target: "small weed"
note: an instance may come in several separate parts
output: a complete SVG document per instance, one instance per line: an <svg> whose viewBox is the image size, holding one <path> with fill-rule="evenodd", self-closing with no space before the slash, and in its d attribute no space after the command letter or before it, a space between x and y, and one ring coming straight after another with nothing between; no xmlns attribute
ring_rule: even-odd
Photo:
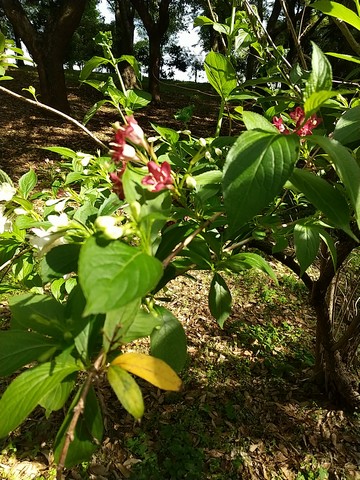
<svg viewBox="0 0 360 480"><path fill-rule="evenodd" d="M305 469L298 473L296 477L296 480L325 480L329 478L329 474L328 470L320 466L319 468L309 470Z"/></svg>

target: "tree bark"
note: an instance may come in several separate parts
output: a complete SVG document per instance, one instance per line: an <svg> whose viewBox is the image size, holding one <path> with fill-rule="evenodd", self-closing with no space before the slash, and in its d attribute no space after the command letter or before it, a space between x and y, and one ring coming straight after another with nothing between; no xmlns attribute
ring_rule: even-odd
<svg viewBox="0 0 360 480"><path fill-rule="evenodd" d="M135 11L130 0L115 0L114 4L115 16L115 25L114 52L116 57L119 57L123 55L134 55L134 32L135 28L134 23L134 17ZM134 71L130 64L124 61L120 63L119 68L126 88L129 89L136 87L138 82Z"/></svg>
<svg viewBox="0 0 360 480"><path fill-rule="evenodd" d="M156 19L152 15L148 7L148 3L144 0L130 0L138 13L143 23L149 38L150 59L149 66L149 92L151 93L153 103L160 103L160 73L161 55L162 57L161 49L165 34L168 30L170 18L169 12L169 8L171 0L161 0L158 7Z"/></svg>
<svg viewBox="0 0 360 480"><path fill-rule="evenodd" d="M360 314L356 315L345 331L342 337L335 343L333 329L327 301L327 293L336 272L331 258L325 258L322 263L318 280L314 281L305 273L301 278L311 293L310 302L316 312L316 345L314 375L331 400L338 404L351 409L360 408L360 395L358 383L351 372L351 357L360 342ZM272 254L272 245L264 241L252 241L248 246L256 248L273 257L288 267L299 276L300 268L294 258L281 252ZM337 244L337 272L354 249L359 245L340 231Z"/></svg>
<svg viewBox="0 0 360 480"><path fill-rule="evenodd" d="M16 35L22 39L37 66L40 83L40 94L42 102L65 113L69 113L70 109L67 97L65 77L63 66L66 50L73 34L80 22L87 0L63 0L58 8L53 9L42 32L35 30L19 0L0 0L0 4L9 20L12 24Z"/></svg>

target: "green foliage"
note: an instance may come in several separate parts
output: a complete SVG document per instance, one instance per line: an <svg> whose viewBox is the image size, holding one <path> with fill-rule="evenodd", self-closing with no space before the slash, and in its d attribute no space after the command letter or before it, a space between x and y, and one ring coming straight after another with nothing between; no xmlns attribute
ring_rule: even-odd
<svg viewBox="0 0 360 480"><path fill-rule="evenodd" d="M269 204L279 192L292 172L299 150L299 142L297 136L283 136L276 133L270 133L259 130L249 130L241 135L230 150L224 167L223 188L225 206L228 214L231 232L233 233L240 228Z"/></svg>
<svg viewBox="0 0 360 480"><path fill-rule="evenodd" d="M166 126L152 125L156 136L149 140L132 116L134 110L146 105L151 99L139 90L126 90L118 70L118 62L127 61L139 75L137 60L128 56L113 58L111 34L100 32L95 39L104 52L87 61L79 79L100 91L104 97L86 115L87 122L104 103L116 108L125 124L114 123L116 135L109 154L96 156L77 152L67 147L48 147L64 158L57 183L38 193L36 175L33 170L22 176L16 186L4 172L0 176L0 261L4 271L2 291L21 289L23 293L10 298L12 319L8 330L0 333L0 374L7 376L20 372L0 398L0 436L6 436L23 422L36 406L44 407L47 417L53 411L66 407L67 414L55 440L55 461L68 467L89 459L102 439L103 423L95 385L99 375L106 378L123 407L138 420L144 413L142 393L132 373L165 390L179 390L180 381L177 375L186 365L186 335L178 319L159 303L160 290L174 278L195 269L212 271L208 300L210 312L221 328L231 314L232 297L223 271L237 273L251 269L259 270L277 282L269 262L250 248L265 245L268 256L293 248L296 269L304 279L306 270L316 263L320 247L324 242L336 267L338 245L346 235L357 241L360 224L360 168L357 156L359 136L359 107L346 104L332 89L332 72L329 62L319 48L313 43L311 74L297 76L303 90L292 84L280 51L276 51L276 73L257 79L245 86L261 85L261 95L239 86L232 52L251 45L265 62L266 49L256 41L243 14L233 6L231 18L221 24L200 16L196 25L208 26L227 36L227 52L210 52L205 59L205 70L209 81L219 96L219 115L214 138L196 139L188 132L179 132ZM169 472L176 460L178 478L196 478L203 458L188 448L189 438L184 434L182 443L174 439L176 455L165 468ZM246 130L236 137L220 137L221 125L229 102L240 102L257 101L264 114L256 113L237 105L228 118L240 113ZM281 341L274 326L265 331L256 326L249 330L264 352L272 352L276 343ZM143 337L150 337L150 354L127 352L128 344ZM111 65L118 77L104 80L90 77L97 68ZM274 304L275 288L264 289L262 299ZM197 466L193 468L185 459L190 456ZM6 41L0 36L0 46L4 52ZM320 124L315 136L311 131Z"/></svg>

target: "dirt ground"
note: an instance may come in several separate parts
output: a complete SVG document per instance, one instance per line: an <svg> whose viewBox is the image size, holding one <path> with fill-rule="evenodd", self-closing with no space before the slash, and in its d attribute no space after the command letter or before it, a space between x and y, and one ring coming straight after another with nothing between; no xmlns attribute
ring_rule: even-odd
<svg viewBox="0 0 360 480"><path fill-rule="evenodd" d="M88 153L95 153L98 146L93 140L77 127L71 123L50 114L39 108L0 92L0 168L15 179L32 167L41 175L47 167L46 159L57 161L60 157L41 148L48 146L61 146ZM215 95L204 95L201 91L184 89L182 95L181 90L174 93L164 86L164 91L161 104L157 106L151 105L135 113L136 118L147 134L152 134L150 122L179 130L189 128L195 137L208 136L215 133L217 113L217 99ZM100 97L97 91L88 86L73 81L68 84L68 96L71 107L73 118L81 122L89 109ZM112 139L113 131L110 125L119 119L116 110L110 106L104 106L90 121L87 125L88 129L98 137L103 143L108 144ZM8 72L14 80L1 82L3 86L28 98L34 99L29 93L22 90L32 85L39 92L38 80L34 71L21 69ZM191 104L195 105L194 115L188 125L175 120L174 116L178 110Z"/></svg>

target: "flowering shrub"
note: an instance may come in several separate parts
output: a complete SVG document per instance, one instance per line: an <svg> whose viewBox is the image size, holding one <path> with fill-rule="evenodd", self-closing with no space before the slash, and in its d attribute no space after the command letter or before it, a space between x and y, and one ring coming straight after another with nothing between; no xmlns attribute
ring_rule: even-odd
<svg viewBox="0 0 360 480"><path fill-rule="evenodd" d="M111 96L124 121L114 123L115 139L107 156L77 153L69 148L50 148L65 158L61 178L50 189L35 193L37 178L32 171L22 177L17 186L3 173L0 191L1 222L0 253L3 275L2 292L26 291L9 299L12 316L9 330L0 332L0 375L11 375L20 371L0 399L0 438L8 435L40 404L48 414L69 405L67 414L55 440L54 453L59 470L88 459L101 441L103 433L102 415L94 384L98 375L104 374L124 408L138 420L143 415L144 407L141 391L131 374L144 378L159 388L178 390L181 384L178 374L186 363L186 338L182 326L169 310L157 304L158 292L172 279L195 268L212 272L209 299L209 310L221 328L231 312L231 296L223 271L237 273L250 268L261 270L276 281L275 275L268 262L258 253L259 249L287 261L282 251L295 245L296 261L291 257L289 265L310 285L314 285L305 272L316 259L321 243L327 247L327 271L334 271L338 255L336 236L340 229L356 245L360 223L360 166L345 145L359 140L359 107L345 107L333 130L321 136L312 132L321 122L316 113L323 107L326 116L328 99L334 97L330 63L314 44L311 76L304 84L304 98L294 97L294 91L287 92L287 105L302 104L289 114L295 125L290 131L281 117L270 118L242 109L242 117L246 130L237 138L219 136L225 103L239 99L235 71L228 57L212 52L206 58L206 76L221 98L219 119L215 137L196 139L188 132L154 125L155 136L148 140L129 109L127 92ZM131 341L150 336L150 356L134 352ZM99 60L98 56L86 65L82 78L88 78L93 68L114 58ZM332 102L336 113L343 107L341 98ZM228 35L233 40L240 27L234 24Z"/></svg>
<svg viewBox="0 0 360 480"><path fill-rule="evenodd" d="M294 111L289 114L291 119L296 122L293 132L302 137L308 135L312 135L314 129L321 123L322 119L313 114L306 120L305 111L300 107L296 107ZM272 122L280 132L287 135L291 133L284 123L282 117L274 116Z"/></svg>

